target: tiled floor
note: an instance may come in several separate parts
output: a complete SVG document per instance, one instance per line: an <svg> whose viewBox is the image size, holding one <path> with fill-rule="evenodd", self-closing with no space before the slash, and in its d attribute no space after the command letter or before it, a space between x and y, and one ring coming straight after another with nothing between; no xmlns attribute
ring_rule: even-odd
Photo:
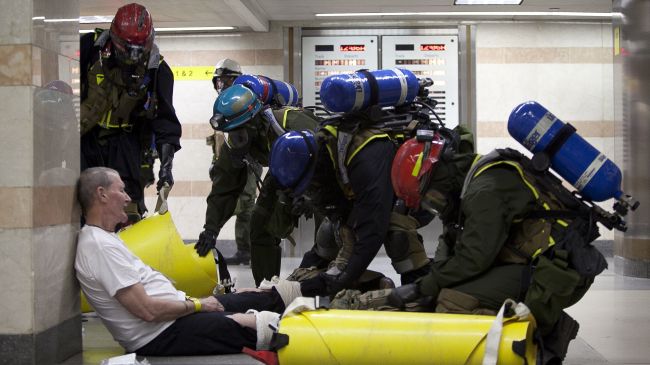
<svg viewBox="0 0 650 365"><path fill-rule="evenodd" d="M605 365L650 364L650 279L629 278L615 275L612 270L607 270L597 278L591 289L582 300L567 310L581 325L577 340L572 341L565 365ZM84 324L84 352L66 361L65 365L99 364L103 358L123 354L123 350L114 342L99 320L91 317ZM227 356L156 358L147 358L152 365L163 364L261 364L255 360L245 355L231 355ZM249 266L236 266L230 268L231 274L237 278L237 287L249 287L253 285ZM378 257L371 265L371 269L387 273L394 273L387 257ZM297 267L299 258L283 258L282 277L286 276L292 268ZM392 275L394 282L399 283L397 275Z"/></svg>

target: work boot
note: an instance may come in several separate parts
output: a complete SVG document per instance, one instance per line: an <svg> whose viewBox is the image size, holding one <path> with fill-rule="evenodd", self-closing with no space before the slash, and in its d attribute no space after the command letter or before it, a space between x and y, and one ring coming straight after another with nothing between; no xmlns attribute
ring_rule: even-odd
<svg viewBox="0 0 650 365"><path fill-rule="evenodd" d="M233 256L225 259L225 260L228 265L250 265L250 254L249 252L237 251Z"/></svg>
<svg viewBox="0 0 650 365"><path fill-rule="evenodd" d="M542 365L561 365L568 351L569 343L576 338L579 328L579 323L566 313L563 311L559 319L551 332L543 337L543 360Z"/></svg>

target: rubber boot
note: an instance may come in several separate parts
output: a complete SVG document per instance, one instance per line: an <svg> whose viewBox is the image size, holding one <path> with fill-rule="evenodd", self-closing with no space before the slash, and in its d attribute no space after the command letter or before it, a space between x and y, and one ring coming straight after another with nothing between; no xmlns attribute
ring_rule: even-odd
<svg viewBox="0 0 650 365"><path fill-rule="evenodd" d="M274 276L279 276L281 265L281 247L273 242L265 242L268 244L255 244L258 242L253 242L251 246L251 268L256 287L265 279L269 280Z"/></svg>

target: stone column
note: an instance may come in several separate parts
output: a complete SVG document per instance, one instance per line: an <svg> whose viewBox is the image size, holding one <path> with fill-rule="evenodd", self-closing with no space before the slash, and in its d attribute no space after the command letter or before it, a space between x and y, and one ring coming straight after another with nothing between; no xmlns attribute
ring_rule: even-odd
<svg viewBox="0 0 650 365"><path fill-rule="evenodd" d="M647 140L650 135L650 61L650 2L644 0L618 1L614 2L614 10L622 13L622 17L616 17L613 24L614 34L614 104L617 127L616 132L617 160L622 162L624 191L638 200L641 204L637 210L628 214L627 220L629 228L627 232L615 234L614 269L616 273L628 276L650 278L650 272L650 145Z"/></svg>
<svg viewBox="0 0 650 365"><path fill-rule="evenodd" d="M79 134L78 127L79 81L79 0L0 0L0 111L0 269L0 364L48 364L60 362L81 351L81 323L79 305L79 289L74 274L75 236L79 226L79 210L75 202L74 185L79 173Z"/></svg>

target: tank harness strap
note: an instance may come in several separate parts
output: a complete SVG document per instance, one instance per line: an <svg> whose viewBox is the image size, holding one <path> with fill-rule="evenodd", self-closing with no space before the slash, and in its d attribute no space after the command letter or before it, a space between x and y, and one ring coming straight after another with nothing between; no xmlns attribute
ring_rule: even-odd
<svg viewBox="0 0 650 365"><path fill-rule="evenodd" d="M552 158L564 144L568 139L571 136L577 131L570 123L567 123L562 126L558 132L552 139L543 151L550 157L548 158Z"/></svg>
<svg viewBox="0 0 650 365"><path fill-rule="evenodd" d="M356 71L361 74L367 78L370 89L370 101L369 106L378 104L379 98L379 90L378 83L375 77L369 70L365 69L360 70Z"/></svg>
<svg viewBox="0 0 650 365"><path fill-rule="evenodd" d="M274 133L278 136L280 136L286 132L286 131L280 124L275 117L275 116L271 108L264 108L262 111L262 115L264 118L269 124ZM286 120L286 111L285 113L285 122Z"/></svg>

